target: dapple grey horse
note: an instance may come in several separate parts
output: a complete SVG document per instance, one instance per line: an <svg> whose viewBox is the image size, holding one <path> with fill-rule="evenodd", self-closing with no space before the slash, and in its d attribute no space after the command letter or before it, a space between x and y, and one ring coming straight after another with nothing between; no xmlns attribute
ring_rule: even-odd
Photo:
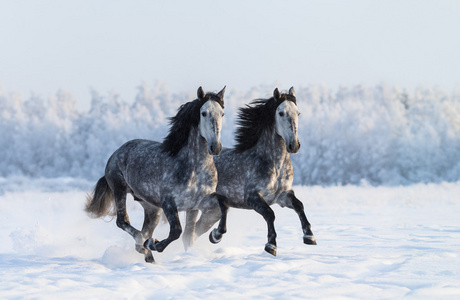
<svg viewBox="0 0 460 300"><path fill-rule="evenodd" d="M219 155L222 148L220 140L223 112L225 87L218 93L205 93L200 86L197 93L198 99L188 102L180 107L177 114L171 120L170 130L163 143L147 140L133 140L126 143L113 153L107 163L104 176L99 179L92 195L88 197L86 209L90 216L99 217L109 214L114 202L117 216L116 225L134 237L137 252L144 253L146 262L155 262L151 250L161 252L182 234L182 229L178 216L178 211L187 210L197 210L213 215L222 213L221 226L216 230L217 234L225 232L225 221L227 209L224 198L216 194L217 174L212 155ZM144 207L144 222L141 232L130 225L126 209L126 198L128 192ZM169 237L161 241L150 238L159 220L162 209L170 225ZM204 221L203 225L209 228L213 225Z"/></svg>
<svg viewBox="0 0 460 300"><path fill-rule="evenodd" d="M289 93L281 94L278 89L274 90L273 97L265 100L261 99L253 101L251 105L239 109L238 126L236 133L236 146L232 149L223 149L220 156L213 157L218 171L218 178L217 193L226 197L230 207L254 210L263 216L268 225L268 241L264 249L272 255L276 255L276 233L274 225L275 215L270 206L276 203L283 207L293 208L299 216L303 232L303 242L307 244L316 245L316 240L311 230L311 226L305 214L302 202L296 197L292 187L294 173L290 158L290 153L298 153L300 146L298 135L298 117L300 113L297 107L294 88L290 87ZM214 212L201 216L196 227L201 229L196 231L197 236L207 231L200 223L212 224L222 216ZM187 226L193 227L198 211L188 210L187 215ZM215 228L210 235L210 240L214 243L219 242L221 236ZM184 238L184 243L191 242L194 238ZM186 229L187 233L191 231Z"/></svg>

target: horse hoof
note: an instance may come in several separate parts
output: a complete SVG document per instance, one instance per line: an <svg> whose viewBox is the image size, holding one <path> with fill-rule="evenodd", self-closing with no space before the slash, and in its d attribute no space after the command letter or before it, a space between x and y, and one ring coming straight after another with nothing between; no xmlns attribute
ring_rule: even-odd
<svg viewBox="0 0 460 300"><path fill-rule="evenodd" d="M314 236L315 235L305 235L303 238L304 244L313 245L317 245L316 240Z"/></svg>
<svg viewBox="0 0 460 300"><path fill-rule="evenodd" d="M145 256L145 262L150 263L155 263L154 257L153 256L151 252L149 250L148 252Z"/></svg>
<svg viewBox="0 0 460 300"><path fill-rule="evenodd" d="M268 242L265 246L265 251L269 253L274 256L276 256L277 246L269 243Z"/></svg>
<svg viewBox="0 0 460 300"><path fill-rule="evenodd" d="M222 239L222 234L219 234L217 230L218 229L213 229L210 234L209 237L210 242L214 244L215 244L219 243ZM217 236L221 235L220 236L220 237Z"/></svg>
<svg viewBox="0 0 460 300"><path fill-rule="evenodd" d="M144 243L144 248L148 249L152 251L158 251L157 248L158 241L157 239L149 238L151 239L147 239Z"/></svg>

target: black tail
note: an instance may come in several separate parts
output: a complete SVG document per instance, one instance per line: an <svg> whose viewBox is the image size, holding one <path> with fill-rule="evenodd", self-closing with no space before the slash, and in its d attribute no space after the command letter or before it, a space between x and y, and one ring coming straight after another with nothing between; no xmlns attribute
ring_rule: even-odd
<svg viewBox="0 0 460 300"><path fill-rule="evenodd" d="M96 185L92 194L87 196L87 201L86 205L85 210L91 217L97 218L102 217L108 215L115 216L114 201L114 197L105 177L101 177L98 181Z"/></svg>

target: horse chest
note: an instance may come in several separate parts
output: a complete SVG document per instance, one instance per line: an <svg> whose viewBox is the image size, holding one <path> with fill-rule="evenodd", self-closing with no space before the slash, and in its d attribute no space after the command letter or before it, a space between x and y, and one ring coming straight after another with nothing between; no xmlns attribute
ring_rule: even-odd
<svg viewBox="0 0 460 300"><path fill-rule="evenodd" d="M264 184L261 185L260 193L268 204L271 205L277 201L279 195L287 190L291 189L293 176L292 175L292 167L290 164L282 163L273 163L269 173L270 174Z"/></svg>
<svg viewBox="0 0 460 300"><path fill-rule="evenodd" d="M193 167L179 166L176 171L172 182L175 182L176 188L175 187L176 193L189 196L205 194L209 194L215 191L215 188L217 184L217 177L216 172L214 165L203 164Z"/></svg>
<svg viewBox="0 0 460 300"><path fill-rule="evenodd" d="M189 179L185 187L185 191L186 190L193 193L212 193L216 185L216 181L212 173L208 171L204 170L196 170L191 173Z"/></svg>
<svg viewBox="0 0 460 300"><path fill-rule="evenodd" d="M277 190L280 185L281 181L280 179L283 177L284 170L284 166L282 163L278 162L270 162L269 167L267 172L268 174L269 175L265 177L268 179L267 186L269 188L274 192Z"/></svg>

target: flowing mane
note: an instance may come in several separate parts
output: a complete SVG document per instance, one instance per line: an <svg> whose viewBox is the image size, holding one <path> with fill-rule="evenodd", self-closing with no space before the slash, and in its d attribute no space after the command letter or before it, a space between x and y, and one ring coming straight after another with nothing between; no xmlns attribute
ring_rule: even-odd
<svg viewBox="0 0 460 300"><path fill-rule="evenodd" d="M281 94L279 98L272 97L268 99L258 99L254 100L248 105L239 109L237 124L238 126L235 133L236 144L234 148L237 152L243 152L251 148L256 145L264 129L272 129L275 122L275 112L277 107L284 101L291 101L296 103L296 99L295 96L288 94Z"/></svg>
<svg viewBox="0 0 460 300"><path fill-rule="evenodd" d="M169 118L171 127L170 127L168 135L165 137L161 146L161 150L171 156L175 156L187 143L189 134L192 127L197 127L200 120L200 109L204 103L210 100L215 101L220 104L223 109L224 105L223 100L215 93L207 93L203 98L194 100L186 103L180 106L177 113L174 117Z"/></svg>

